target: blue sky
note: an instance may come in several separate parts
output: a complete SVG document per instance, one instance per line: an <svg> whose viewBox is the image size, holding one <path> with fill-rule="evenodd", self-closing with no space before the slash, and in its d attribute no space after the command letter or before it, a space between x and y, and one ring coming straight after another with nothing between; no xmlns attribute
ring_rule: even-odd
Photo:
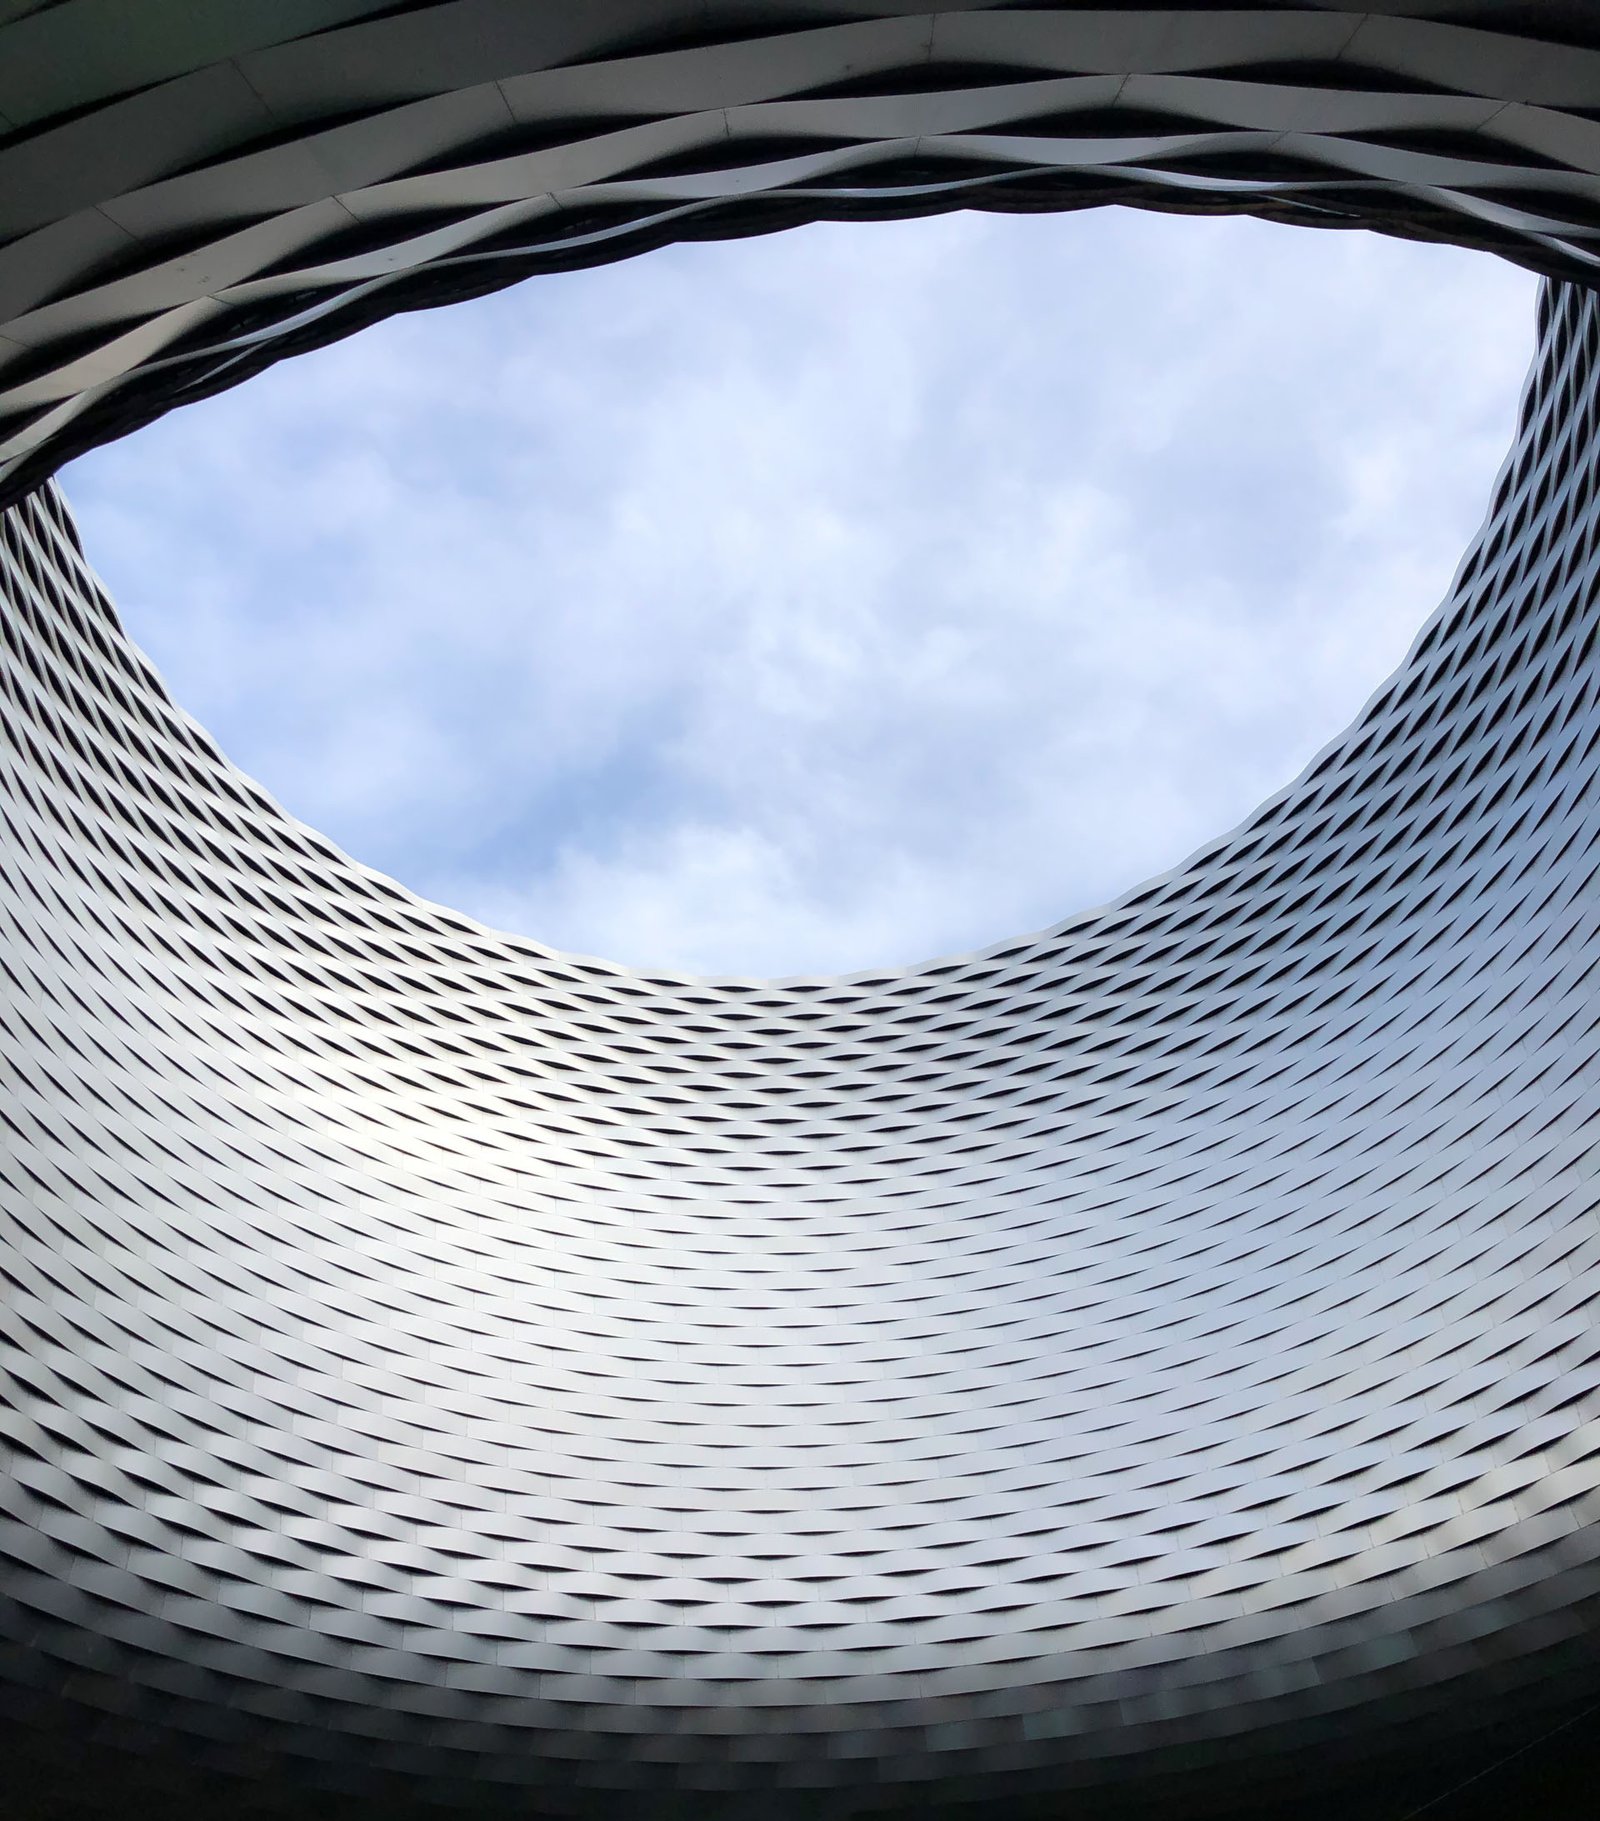
<svg viewBox="0 0 1600 1821"><path fill-rule="evenodd" d="M1292 777L1392 669L1443 592L1487 501L1531 350L1534 280L1486 257L1370 237L1102 209L1086 215L819 226L758 240L685 247L391 322L181 412L71 466L64 478L93 558L178 700L294 813L422 894L557 947L700 972L778 974L905 963L1044 926L1176 863Z"/></svg>

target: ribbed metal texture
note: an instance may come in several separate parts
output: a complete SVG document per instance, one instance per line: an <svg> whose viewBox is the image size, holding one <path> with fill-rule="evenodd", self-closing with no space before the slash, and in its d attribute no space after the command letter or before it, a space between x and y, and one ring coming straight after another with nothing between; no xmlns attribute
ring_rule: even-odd
<svg viewBox="0 0 1600 1821"><path fill-rule="evenodd" d="M1374 1814L1371 1779L1419 1797L1448 1779L1490 1722L1563 1713L1600 1687L1600 1199L1595 1138L1600 1107L1600 670L1600 308L1581 285L1547 286L1525 415L1486 527L1404 668L1305 776L1224 841L1108 909L978 955L901 973L771 984L648 977L487 932L342 857L233 770L125 640L50 486L0 520L2 1068L0 1167L0 1717L10 1772L65 1801L90 1769L187 1801L305 1816L330 1792L372 1816L424 1799L475 1812L644 1817L847 1815L975 1803L987 1814ZM658 58L605 65L613 113L641 106L622 78ZM432 7L361 28L414 33L463 7ZM11 30L85 12L70 0ZM1058 15L985 14L1010 30Z"/></svg>

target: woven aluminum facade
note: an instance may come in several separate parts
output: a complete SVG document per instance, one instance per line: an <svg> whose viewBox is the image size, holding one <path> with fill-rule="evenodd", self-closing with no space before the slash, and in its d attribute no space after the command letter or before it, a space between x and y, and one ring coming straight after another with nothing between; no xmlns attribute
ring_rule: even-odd
<svg viewBox="0 0 1600 1821"><path fill-rule="evenodd" d="M398 310L481 292L539 272L618 259L673 239L750 233L819 217L903 215L960 206L1029 211L1112 203L1253 213L1316 225L1365 225L1497 250L1545 274L1589 282L1600 269L1600 27L1591 0L1426 0L1163 8L937 4L919 0L410 0L238 0L199 9L189 0L0 0L0 143L0 505L54 472L64 457L281 357Z"/></svg>
<svg viewBox="0 0 1600 1821"><path fill-rule="evenodd" d="M155 1797L211 1812L394 1814L413 1802L516 1815L1203 1814L1398 1815L1502 1738L1530 1736L1600 1694L1600 1124L1600 497L1600 304L1584 282L1600 217L1600 61L1577 11L1500 6L1142 10L852 7L242 5L95 39L96 0L67 0L0 25L5 309L0 394L15 503L0 523L4 1305L0 1310L0 1715L9 1770L45 1805ZM1522 422L1484 530L1405 666L1301 780L1226 839L1109 908L978 955L894 974L764 984L649 977L491 933L361 868L274 806L176 707L116 623L48 472L73 449L382 312L691 232L742 232L820 213L1079 204L1119 197L1380 225L1496 247L1551 272Z"/></svg>

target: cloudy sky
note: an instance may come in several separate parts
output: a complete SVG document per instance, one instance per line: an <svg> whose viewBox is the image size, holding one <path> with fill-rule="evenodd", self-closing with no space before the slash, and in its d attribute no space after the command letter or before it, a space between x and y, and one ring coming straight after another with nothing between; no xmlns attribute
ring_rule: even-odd
<svg viewBox="0 0 1600 1821"><path fill-rule="evenodd" d="M815 227L761 240L687 247L391 322L180 413L70 467L64 479L97 565L179 700L294 813L426 896L562 948L708 973L782 974L909 962L1047 925L1177 862L1292 778L1393 668L1442 594L1488 499L1532 345L1533 280L1488 258L1355 235L1104 210L1081 216Z"/></svg>

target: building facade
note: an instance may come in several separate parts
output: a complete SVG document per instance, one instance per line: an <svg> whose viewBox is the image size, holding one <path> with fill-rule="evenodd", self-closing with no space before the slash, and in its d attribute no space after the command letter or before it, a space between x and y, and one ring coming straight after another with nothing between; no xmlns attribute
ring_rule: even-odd
<svg viewBox="0 0 1600 1821"><path fill-rule="evenodd" d="M688 1816L1396 1814L1600 1700L1600 1152L1600 666L1600 316L1592 284L1600 189L1600 28L1577 6L1083 8L440 4L241 6L210 22L159 4L97 38L98 0L65 0L0 23L0 475L1 818L0 1724L31 1802L182 1802L220 1812ZM1057 210L1106 202L1247 211L1477 244L1547 273L1524 412L1484 527L1404 666L1299 781L1176 871L1046 932L908 971L772 983L647 976L493 933L362 868L271 803L180 710L121 630L50 476L71 453L376 316L682 237L955 206Z"/></svg>

